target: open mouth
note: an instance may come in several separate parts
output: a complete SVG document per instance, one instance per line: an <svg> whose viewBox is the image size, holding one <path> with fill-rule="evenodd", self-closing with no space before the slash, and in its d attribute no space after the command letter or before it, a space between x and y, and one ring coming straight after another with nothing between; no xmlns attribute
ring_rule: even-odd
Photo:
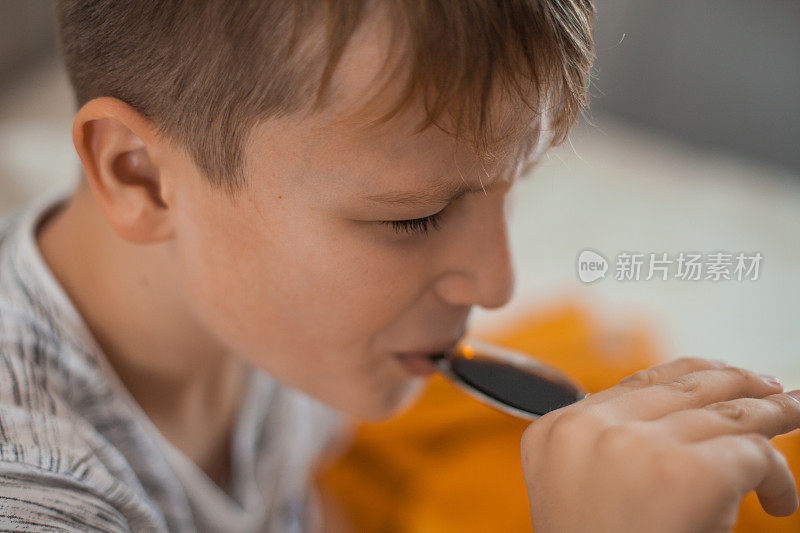
<svg viewBox="0 0 800 533"><path fill-rule="evenodd" d="M427 376L437 371L437 369L435 361L445 356L443 352L438 352L422 353L417 352L413 353L397 353L393 355L409 374L417 376Z"/></svg>

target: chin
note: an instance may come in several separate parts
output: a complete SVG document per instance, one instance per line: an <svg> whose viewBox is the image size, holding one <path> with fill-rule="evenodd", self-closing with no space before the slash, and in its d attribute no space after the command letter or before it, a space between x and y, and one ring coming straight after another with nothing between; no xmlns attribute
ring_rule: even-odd
<svg viewBox="0 0 800 533"><path fill-rule="evenodd" d="M365 397L344 409L351 415L370 422L381 422L403 414L413 406L421 395L428 382L428 377L416 377L404 381L402 385L383 391L376 395L374 391L364 395Z"/></svg>

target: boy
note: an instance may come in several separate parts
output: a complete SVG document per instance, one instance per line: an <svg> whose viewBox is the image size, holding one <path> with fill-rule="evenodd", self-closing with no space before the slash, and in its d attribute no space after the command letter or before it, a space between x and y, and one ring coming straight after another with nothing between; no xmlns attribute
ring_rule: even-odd
<svg viewBox="0 0 800 533"><path fill-rule="evenodd" d="M322 521L307 493L308 468L323 447L334 442L347 417L383 420L409 405L430 369L425 356L450 347L463 335L471 306L498 307L507 301L514 287L504 219L506 195L513 180L550 145L561 143L584 103L592 55L592 7L587 0L498 1L221 1L122 2L57 0L63 54L78 103L72 136L84 170L77 187L40 200L6 221L0 242L0 330L2 525L35 530L164 531L289 531L318 529ZM578 515L568 492L547 490L544 466L530 456L547 446L542 428L559 427L556 415L531 426L523 441L523 459L534 515L542 530L567 531L562 520ZM648 382L634 381L589 398L599 410L622 393L647 393L660 404L682 407ZM776 390L748 374L730 372L722 390L730 397L762 397ZM713 368L707 361L686 359L658 371L666 379ZM548 457L567 471L578 462L563 447ZM562 424L585 441L601 429ZM600 489L587 482L581 492L587 510ZM637 487L623 478L615 506ZM621 457L602 447L606 465L615 466ZM613 519L652 518L656 510L631 516L618 512ZM571 420L594 420L573 410ZM774 509L787 510L786 494ZM688 507L678 517L696 519ZM719 496L719 483L706 491Z"/></svg>

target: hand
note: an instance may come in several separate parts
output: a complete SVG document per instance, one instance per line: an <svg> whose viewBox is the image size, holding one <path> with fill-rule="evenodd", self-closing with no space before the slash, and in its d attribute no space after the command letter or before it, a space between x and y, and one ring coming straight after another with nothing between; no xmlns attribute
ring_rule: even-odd
<svg viewBox="0 0 800 533"><path fill-rule="evenodd" d="M798 507L797 486L785 459L769 442L769 438L800 428L800 390L782 394L782 384L772 383L747 370L697 358L682 358L632 374L615 386L535 420L526 428L521 441L522 463L535 533L610 532L634 531L652 533L729 532L736 522L740 500L754 488L765 512L778 517L792 514Z"/></svg>

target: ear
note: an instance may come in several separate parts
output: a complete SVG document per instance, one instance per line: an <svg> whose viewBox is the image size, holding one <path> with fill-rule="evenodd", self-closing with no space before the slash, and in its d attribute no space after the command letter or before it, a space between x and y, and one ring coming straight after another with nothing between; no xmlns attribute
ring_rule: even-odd
<svg viewBox="0 0 800 533"><path fill-rule="evenodd" d="M108 97L100 97L87 102L76 114L73 124L73 142L80 158L88 184L101 209L116 232L125 240L140 244L161 242L172 238L173 230L170 209L170 193L165 173L158 163L167 146L157 135L151 123L137 111L120 100Z"/></svg>

